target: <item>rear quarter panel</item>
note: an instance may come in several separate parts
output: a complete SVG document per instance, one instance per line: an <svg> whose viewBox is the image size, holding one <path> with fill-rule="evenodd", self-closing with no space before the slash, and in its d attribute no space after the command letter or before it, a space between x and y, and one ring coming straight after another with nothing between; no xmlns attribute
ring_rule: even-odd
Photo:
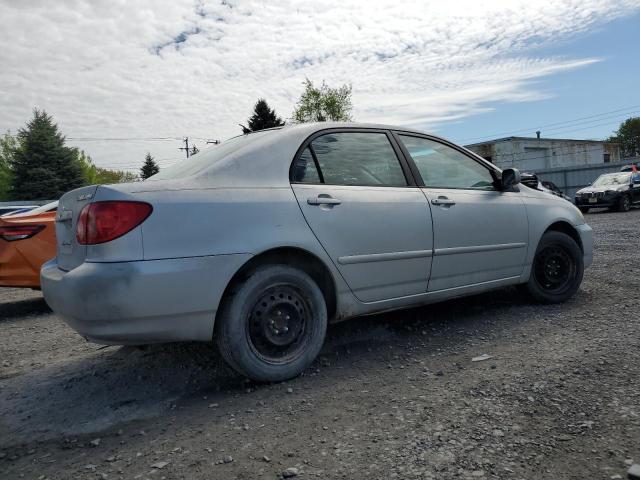
<svg viewBox="0 0 640 480"><path fill-rule="evenodd" d="M308 227L295 200L291 188L218 188L154 192L141 192L134 195L139 199L150 202L154 209L153 213L141 226L144 243L144 260L152 259L246 253L255 255L274 247L289 246L304 248L317 255L324 253Z"/></svg>
<svg viewBox="0 0 640 480"><path fill-rule="evenodd" d="M297 203L291 187L212 188L185 189L177 191L146 191L133 194L138 200L147 201L154 206L153 214L141 225L141 234L144 240L144 260L168 258L191 257L232 254L249 254L254 256L275 248L292 247L304 250L318 257L330 271L335 284L339 303L345 303L344 310L339 306L339 311L353 311L353 305L350 290L307 224Z"/></svg>

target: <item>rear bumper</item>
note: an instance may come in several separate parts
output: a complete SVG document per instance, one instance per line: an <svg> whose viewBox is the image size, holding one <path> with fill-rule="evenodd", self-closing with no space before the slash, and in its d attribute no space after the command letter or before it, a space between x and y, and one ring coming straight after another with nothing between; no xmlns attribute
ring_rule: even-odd
<svg viewBox="0 0 640 480"><path fill-rule="evenodd" d="M77 332L88 339L97 343L122 345L155 343L179 341L211 341L215 315L224 290L235 272L250 258L249 253L200 257L130 262L98 263L84 263L69 272L58 269L56 258L44 264L41 270L41 285L46 302L57 313Z"/></svg>
<svg viewBox="0 0 640 480"><path fill-rule="evenodd" d="M584 255L583 261L585 268L589 267L593 261L593 232L590 226L586 224L577 225L576 229L580 237L581 242Z"/></svg>

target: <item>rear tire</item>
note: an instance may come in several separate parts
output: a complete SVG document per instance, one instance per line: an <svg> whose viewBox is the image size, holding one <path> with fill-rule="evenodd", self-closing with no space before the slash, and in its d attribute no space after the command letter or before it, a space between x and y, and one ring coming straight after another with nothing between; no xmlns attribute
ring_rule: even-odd
<svg viewBox="0 0 640 480"><path fill-rule="evenodd" d="M631 201L629 195L623 194L618 201L617 206L617 211L622 212L626 212L630 210L631 206Z"/></svg>
<svg viewBox="0 0 640 480"><path fill-rule="evenodd" d="M286 380L299 375L310 365L319 353L324 341L327 325L327 306L322 292L314 280L305 273L292 267L281 265L264 265L251 272L246 280L235 285L223 303L215 325L216 341L223 357L230 366L243 375L257 381L274 382Z"/></svg>
<svg viewBox="0 0 640 480"><path fill-rule="evenodd" d="M529 280L524 286L530 296L539 302L547 304L561 303L573 296L578 289L582 281L584 271L583 254L575 240L565 233L554 231L548 231L542 237L537 247Z"/></svg>

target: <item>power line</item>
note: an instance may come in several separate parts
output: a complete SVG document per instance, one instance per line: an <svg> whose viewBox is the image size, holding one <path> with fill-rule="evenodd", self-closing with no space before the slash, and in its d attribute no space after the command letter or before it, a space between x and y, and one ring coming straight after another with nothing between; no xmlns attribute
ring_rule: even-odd
<svg viewBox="0 0 640 480"><path fill-rule="evenodd" d="M67 137L66 140L81 141L96 141L100 142L111 141L170 141L181 140L182 137L129 137L125 138L109 137Z"/></svg>
<svg viewBox="0 0 640 480"><path fill-rule="evenodd" d="M508 131L477 137L470 137L460 140L460 142L477 141L481 141L485 139L490 139L511 134L534 131L540 129L566 124L569 124L584 120L600 117L617 113L616 117L622 114L618 112L640 109L640 104L600 113L583 117L580 117L569 120L540 125L534 127L524 128L516 130ZM635 112L628 112L627 115Z"/></svg>

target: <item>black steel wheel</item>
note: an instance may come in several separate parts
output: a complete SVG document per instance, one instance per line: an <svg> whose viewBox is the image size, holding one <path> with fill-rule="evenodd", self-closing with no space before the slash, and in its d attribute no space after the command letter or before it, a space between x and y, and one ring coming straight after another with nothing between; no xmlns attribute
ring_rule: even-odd
<svg viewBox="0 0 640 480"><path fill-rule="evenodd" d="M223 302L215 324L215 337L223 358L238 372L256 381L282 381L299 375L315 358L323 345L327 324L327 309L323 293L311 277L301 270L283 265L263 265L251 272L246 278L234 285Z"/></svg>
<svg viewBox="0 0 640 480"><path fill-rule="evenodd" d="M582 250L571 236L557 231L548 231L542 237L537 247L529 280L524 286L530 295L536 300L543 303L560 303L573 296L578 289L582 281L584 268L584 262Z"/></svg>
<svg viewBox="0 0 640 480"><path fill-rule="evenodd" d="M572 281L575 277L577 271L575 263L570 253L565 246L558 244L549 244L537 253L534 264L534 274L538 285L546 292L553 294L561 293L571 286Z"/></svg>
<svg viewBox="0 0 640 480"><path fill-rule="evenodd" d="M309 329L313 316L310 305L302 292L293 285L285 284L268 288L255 303L246 322L248 339L256 354L267 362L276 364L289 362L303 352L307 342Z"/></svg>
<svg viewBox="0 0 640 480"><path fill-rule="evenodd" d="M630 210L631 206L631 201L629 195L623 194L618 201L617 210L621 212L626 212Z"/></svg>

